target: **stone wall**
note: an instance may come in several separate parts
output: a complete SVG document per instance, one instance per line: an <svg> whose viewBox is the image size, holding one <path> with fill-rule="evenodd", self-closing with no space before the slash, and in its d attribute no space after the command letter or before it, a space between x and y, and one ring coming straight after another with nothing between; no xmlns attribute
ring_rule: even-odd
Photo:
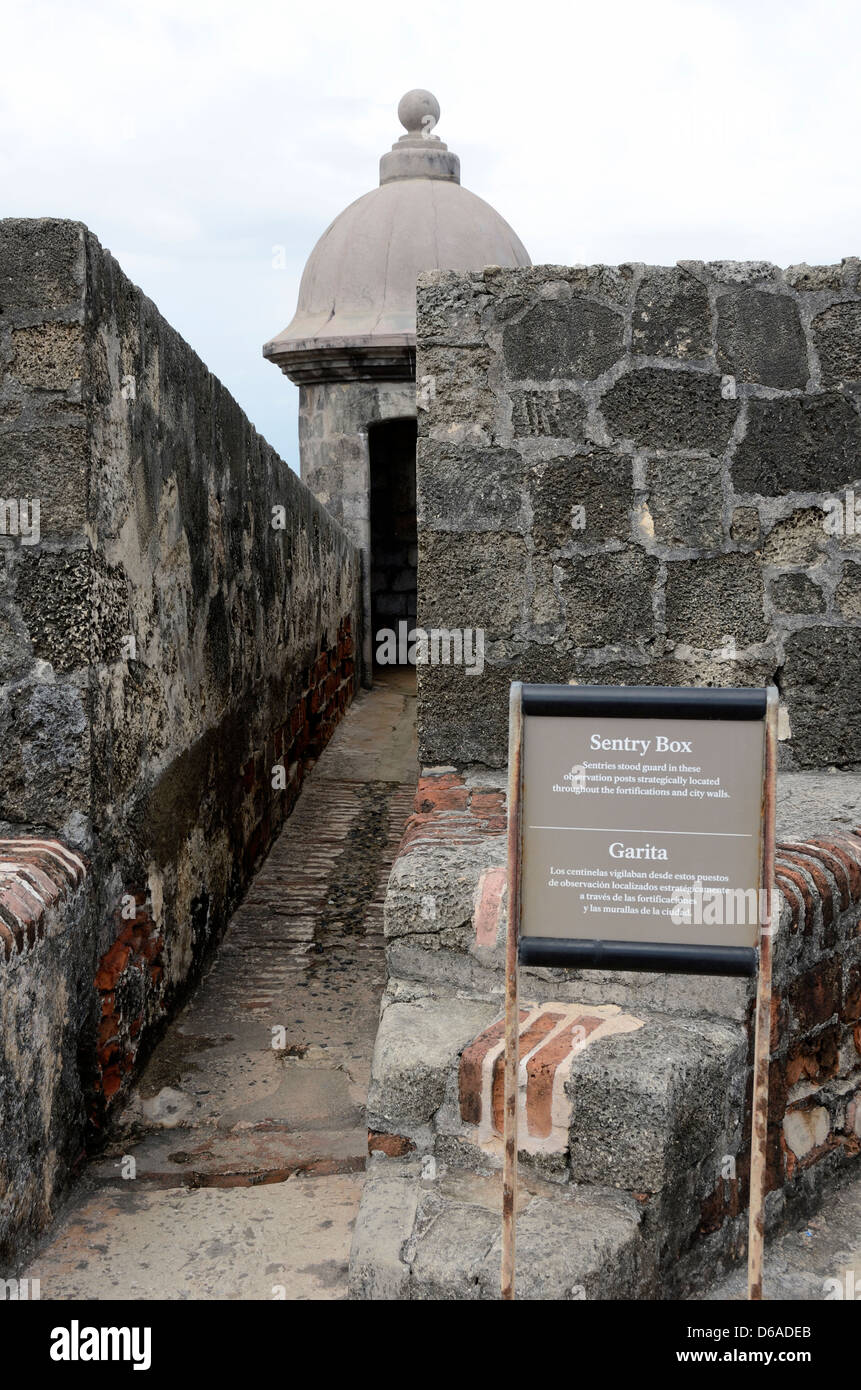
<svg viewBox="0 0 861 1390"><path fill-rule="evenodd" d="M782 766L805 767L861 763L861 504L861 370L861 262L853 258L838 266L778 268L767 263L685 262L676 266L489 268L482 274L430 273L419 284L417 377L425 383L418 444L419 622L425 627L485 627L487 664L480 678L454 666L424 667L419 672L420 744L423 762L502 766L506 758L507 691L510 680L621 684L778 685L782 699Z"/></svg>
<svg viewBox="0 0 861 1390"><path fill-rule="evenodd" d="M503 1075L507 724L510 681L730 686L776 684L781 692L778 885L784 896L775 950L766 1216L770 1226L808 1207L825 1184L858 1162L861 1146L861 937L861 705L861 548L852 492L861 488L861 262L832 267L709 264L505 270L423 276L418 293L418 623L425 629L485 628L484 672L453 664L419 665L420 785L388 887L385 915L389 977L369 1087L370 1164L352 1251L353 1292L359 1297L497 1297ZM674 1297L691 1291L745 1251L754 986L750 980L590 970L521 969L520 1002L518 1292L528 1298Z"/></svg>
<svg viewBox="0 0 861 1390"><path fill-rule="evenodd" d="M92 1125L98 1127L170 1008L191 982L298 794L304 773L324 745L357 687L353 644L361 623L360 558L345 532L253 428L229 394L81 223L11 220L0 224L0 498L19 501L17 536L7 507L0 517L0 803L0 836L54 838L88 858L93 899L88 997L79 1060ZM39 499L39 535L22 534L21 513L31 519L31 499ZM16 988L0 961L0 989Z"/></svg>

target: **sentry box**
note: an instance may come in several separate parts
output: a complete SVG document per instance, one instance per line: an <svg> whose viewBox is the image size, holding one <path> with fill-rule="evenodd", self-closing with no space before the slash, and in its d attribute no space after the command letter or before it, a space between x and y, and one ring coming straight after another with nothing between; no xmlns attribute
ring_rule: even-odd
<svg viewBox="0 0 861 1390"><path fill-rule="evenodd" d="M761 1298L772 935L778 921L773 886L777 721L777 690L541 685L513 683L510 698L508 828L508 934L506 968L506 1068L502 1296L514 1297L514 1207L517 1145L518 1025L518 970L520 965L631 970L757 977L757 992L749 1244L749 1298Z"/></svg>

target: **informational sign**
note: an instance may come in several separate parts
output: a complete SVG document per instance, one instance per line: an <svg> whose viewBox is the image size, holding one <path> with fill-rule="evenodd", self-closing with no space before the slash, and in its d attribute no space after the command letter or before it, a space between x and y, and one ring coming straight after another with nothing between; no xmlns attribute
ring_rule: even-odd
<svg viewBox="0 0 861 1390"><path fill-rule="evenodd" d="M518 978L520 965L757 976L749 1243L749 1297L761 1298L771 979L771 941L779 917L773 889L777 702L776 690L532 685L511 686L509 737L508 934L506 965L505 1120L502 1297L513 1298L517 1151L517 1091L520 1084Z"/></svg>
<svg viewBox="0 0 861 1390"><path fill-rule="evenodd" d="M765 759L765 691L753 691L740 703L734 691L694 691L682 714L674 714L676 693L653 692L644 702L641 691L607 693L596 701L593 688L547 697L540 687L523 688L521 938L583 939L753 948L757 944L761 914L762 820ZM544 713L567 697L571 714ZM651 708L665 717L626 713L626 707ZM722 696L730 695L731 718L721 718Z"/></svg>

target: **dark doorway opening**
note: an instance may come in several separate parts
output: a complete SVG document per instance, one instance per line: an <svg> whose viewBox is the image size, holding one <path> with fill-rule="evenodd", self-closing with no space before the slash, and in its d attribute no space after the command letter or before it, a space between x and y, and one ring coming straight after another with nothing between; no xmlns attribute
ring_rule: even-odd
<svg viewBox="0 0 861 1390"><path fill-rule="evenodd" d="M370 568L372 649L375 665L378 646L378 634L383 628L398 634L400 622L407 622L407 632L415 626L416 610L417 536L416 513L416 451L417 423L415 419L394 419L369 426L371 563Z"/></svg>

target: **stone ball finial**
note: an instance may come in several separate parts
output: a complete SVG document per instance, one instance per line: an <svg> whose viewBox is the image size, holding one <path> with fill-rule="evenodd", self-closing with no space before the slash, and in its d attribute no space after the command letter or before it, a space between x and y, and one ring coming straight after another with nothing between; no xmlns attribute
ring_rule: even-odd
<svg viewBox="0 0 861 1390"><path fill-rule="evenodd" d="M440 106L434 95L425 89L411 89L401 99L398 106L398 116L401 123L410 135L419 135L433 129L440 117ZM432 118L429 122L427 116Z"/></svg>

